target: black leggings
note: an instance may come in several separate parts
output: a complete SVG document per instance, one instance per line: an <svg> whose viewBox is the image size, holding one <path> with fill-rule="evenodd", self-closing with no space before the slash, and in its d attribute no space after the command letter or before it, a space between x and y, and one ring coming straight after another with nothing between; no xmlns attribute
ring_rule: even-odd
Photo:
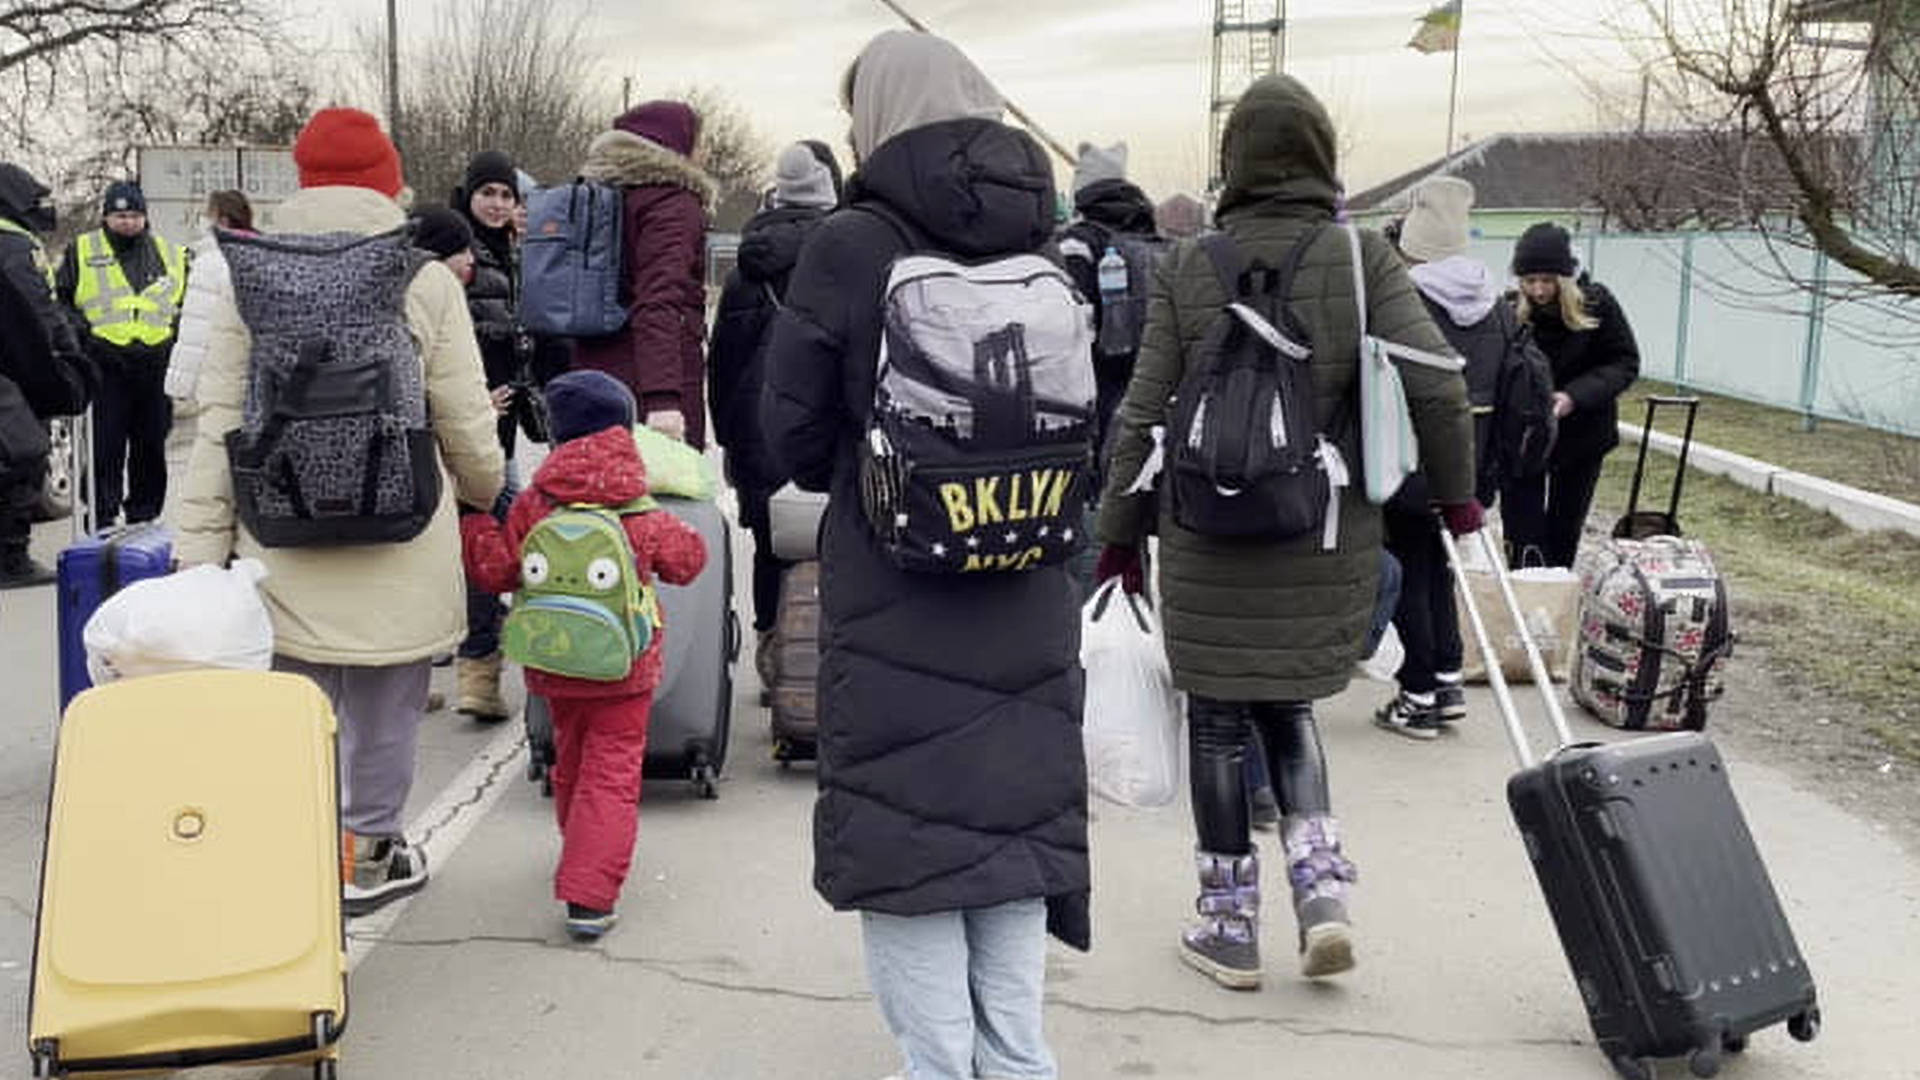
<svg viewBox="0 0 1920 1080"><path fill-rule="evenodd" d="M1200 850L1216 854L1241 855L1251 851L1249 798L1243 766L1250 743L1265 747L1269 775L1283 814L1328 814L1330 806L1325 760L1310 702L1224 702L1193 695L1189 707L1189 732L1191 795ZM1259 742L1251 741L1254 726L1258 728Z"/></svg>

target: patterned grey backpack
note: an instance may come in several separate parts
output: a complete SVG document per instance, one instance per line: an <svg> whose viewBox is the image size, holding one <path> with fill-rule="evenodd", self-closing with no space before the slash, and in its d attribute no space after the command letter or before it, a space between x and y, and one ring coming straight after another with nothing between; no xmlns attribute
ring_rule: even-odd
<svg viewBox="0 0 1920 1080"><path fill-rule="evenodd" d="M340 233L249 237L222 232L218 240L232 272L235 302L253 340L241 427L226 437L237 515L252 536L265 547L316 547L408 541L424 530L439 503L442 483L434 438L427 424L422 360L406 319L405 298L411 280L430 257L413 249L407 229L371 236Z"/></svg>

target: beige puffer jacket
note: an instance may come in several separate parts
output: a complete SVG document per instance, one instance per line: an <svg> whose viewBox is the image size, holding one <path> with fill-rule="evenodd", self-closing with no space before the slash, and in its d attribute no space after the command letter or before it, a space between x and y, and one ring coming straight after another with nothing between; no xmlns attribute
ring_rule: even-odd
<svg viewBox="0 0 1920 1080"><path fill-rule="evenodd" d="M504 463L476 340L462 288L446 267L431 263L418 273L407 294L407 316L425 363L427 404L449 482L436 514L424 533L405 543L332 548L264 549L236 522L224 438L240 425L251 339L229 297L214 311L208 356L196 389L203 411L176 518L176 555L183 564L220 563L234 556L258 558L270 569L262 588L274 621L277 653L312 663L376 666L413 662L453 648L465 633L464 583L455 501L490 507L502 487ZM341 231L369 235L399 227L405 215L393 200L365 188L325 187L304 190L278 208L275 220L281 231L308 234Z"/></svg>

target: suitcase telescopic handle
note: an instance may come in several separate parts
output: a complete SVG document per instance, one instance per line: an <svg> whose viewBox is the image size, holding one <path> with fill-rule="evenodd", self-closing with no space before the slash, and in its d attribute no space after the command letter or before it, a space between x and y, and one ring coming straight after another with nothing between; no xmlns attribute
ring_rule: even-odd
<svg viewBox="0 0 1920 1080"><path fill-rule="evenodd" d="M1627 514L1630 519L1637 512L1640 493L1643 483L1656 413L1660 406L1676 406L1686 409L1685 427L1673 486L1670 497L1667 515L1668 522L1676 521L1701 398L1694 396L1651 395L1646 399L1647 409L1643 423L1635 470L1631 481Z"/></svg>
<svg viewBox="0 0 1920 1080"><path fill-rule="evenodd" d="M1522 769L1531 768L1536 761L1523 723L1459 553L1459 544L1441 522L1439 534L1476 642L1514 753ZM1492 569L1503 599L1527 655L1530 670L1558 742L1556 749L1575 742L1554 688L1553 680L1514 592L1503 554L1484 528L1476 536Z"/></svg>

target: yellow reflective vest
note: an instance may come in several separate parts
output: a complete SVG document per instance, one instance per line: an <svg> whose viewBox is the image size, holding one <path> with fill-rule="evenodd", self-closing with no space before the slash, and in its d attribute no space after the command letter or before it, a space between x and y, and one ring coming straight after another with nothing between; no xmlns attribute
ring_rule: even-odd
<svg viewBox="0 0 1920 1080"><path fill-rule="evenodd" d="M159 236L148 234L161 258L165 271L143 290L134 291L104 230L98 229L78 237L74 254L78 261L74 304L88 320L94 335L115 346L143 345L161 346L171 339L185 292L187 269L185 250Z"/></svg>

